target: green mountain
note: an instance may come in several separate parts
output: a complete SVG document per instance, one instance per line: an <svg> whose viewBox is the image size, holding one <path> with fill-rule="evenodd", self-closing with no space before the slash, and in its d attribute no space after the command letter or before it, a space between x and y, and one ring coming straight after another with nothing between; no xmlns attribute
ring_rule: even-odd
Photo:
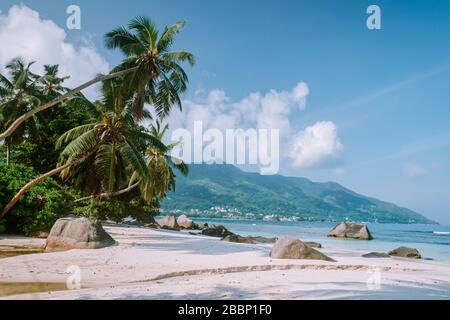
<svg viewBox="0 0 450 320"><path fill-rule="evenodd" d="M192 216L223 217L283 220L332 221L336 222L344 220L364 222L395 223L419 223L430 224L434 222L415 212L392 204L358 194L336 183L316 183L304 178L288 177L279 175L267 176L245 172L232 165L204 165L190 165L190 173L188 177L177 176L177 190L171 193L161 205L164 212L186 212Z"/></svg>

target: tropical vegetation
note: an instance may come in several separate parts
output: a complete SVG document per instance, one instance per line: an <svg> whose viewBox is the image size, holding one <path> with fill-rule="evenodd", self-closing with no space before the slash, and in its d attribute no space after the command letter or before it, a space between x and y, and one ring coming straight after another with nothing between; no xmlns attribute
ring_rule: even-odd
<svg viewBox="0 0 450 320"><path fill-rule="evenodd" d="M169 152L175 145L166 145L163 141L168 128L167 117L173 108L182 108L180 95L187 90L188 77L184 69L184 64L195 65L194 56L189 52L172 49L176 36L184 26L184 22L178 22L159 31L155 24L147 17L136 17L125 27L119 27L105 35L106 48L120 50L124 56L123 61L111 70L110 74L100 76L72 90L64 85L69 75L60 76L58 65L46 65L40 73L36 71L35 62L29 62L19 57L7 64L5 74L0 74L0 150L4 155L0 161L0 231L30 233L48 230L57 218L68 214L85 215L99 219L108 219L120 221L128 217L150 223L159 212L160 202L170 191L175 189L177 174L185 175L189 172L186 164L169 156ZM101 98L93 102L82 94L83 89L100 82Z"/></svg>

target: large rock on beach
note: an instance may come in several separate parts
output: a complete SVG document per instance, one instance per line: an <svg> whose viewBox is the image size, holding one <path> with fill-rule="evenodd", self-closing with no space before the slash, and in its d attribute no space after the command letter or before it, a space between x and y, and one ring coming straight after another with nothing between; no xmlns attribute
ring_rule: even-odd
<svg viewBox="0 0 450 320"><path fill-rule="evenodd" d="M185 215L184 214L180 216L179 216L177 220L177 222L178 226L182 229L194 229L195 227L195 226L194 222Z"/></svg>
<svg viewBox="0 0 450 320"><path fill-rule="evenodd" d="M389 255L392 256L402 257L406 258L421 259L422 257L420 253L417 249L413 248L410 248L402 246L389 252Z"/></svg>
<svg viewBox="0 0 450 320"><path fill-rule="evenodd" d="M328 237L333 237L345 239L368 240L372 240L373 238L369 230L366 225L360 224L355 224L344 222L342 222L335 227L328 233Z"/></svg>
<svg viewBox="0 0 450 320"><path fill-rule="evenodd" d="M202 231L202 235L224 238L228 236L229 235L235 235L223 226L219 225L212 225L205 228Z"/></svg>
<svg viewBox="0 0 450 320"><path fill-rule="evenodd" d="M159 220L158 223L159 224L161 228L172 229L176 229L179 227L177 221L177 220L174 216L168 215L166 215L166 216Z"/></svg>
<svg viewBox="0 0 450 320"><path fill-rule="evenodd" d="M106 247L115 244L114 240L103 228L100 222L94 222L87 218L63 218L56 221L51 230L47 238L45 251L49 252L56 251L64 251L74 249L97 249Z"/></svg>
<svg viewBox="0 0 450 320"><path fill-rule="evenodd" d="M310 247L298 239L291 237L282 237L274 245L270 254L271 257L277 259L309 259L316 260L335 261L318 251Z"/></svg>

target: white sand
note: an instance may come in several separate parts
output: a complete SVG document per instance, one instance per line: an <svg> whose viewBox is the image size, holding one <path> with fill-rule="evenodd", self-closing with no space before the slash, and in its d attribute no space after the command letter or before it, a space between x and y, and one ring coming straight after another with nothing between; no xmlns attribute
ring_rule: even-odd
<svg viewBox="0 0 450 320"><path fill-rule="evenodd" d="M81 284L84 289L30 294L6 297L8 299L450 299L450 265L431 261L400 259L362 258L360 252L329 248L319 249L338 262L331 262L308 260L274 260L269 257L271 245L255 245L227 243L214 238L190 235L185 233L130 227L105 227L119 245L97 250L75 250L64 252L27 255L4 259L0 259L0 282L66 282L68 275L66 271L69 266L78 266L81 271ZM371 276L377 278L379 273L380 284L368 285L367 281ZM11 244L9 239L0 240L0 246ZM22 239L15 239L15 245L21 244ZM38 239L30 242L39 245Z"/></svg>

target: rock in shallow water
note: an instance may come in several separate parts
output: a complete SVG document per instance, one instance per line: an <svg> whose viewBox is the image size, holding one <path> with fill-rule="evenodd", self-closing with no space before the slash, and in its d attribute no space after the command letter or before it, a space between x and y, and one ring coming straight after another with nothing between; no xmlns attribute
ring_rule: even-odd
<svg viewBox="0 0 450 320"><path fill-rule="evenodd" d="M381 252L370 252L370 253L362 255L362 257L369 258L390 258L389 254Z"/></svg>
<svg viewBox="0 0 450 320"><path fill-rule="evenodd" d="M395 256L409 258L417 259L421 259L421 255L419 251L418 250L414 248L410 248L402 246L389 252L390 257L391 256Z"/></svg>
<svg viewBox="0 0 450 320"><path fill-rule="evenodd" d="M103 228L99 222L94 222L87 218L64 218L56 221L51 230L47 240L45 249L47 252L58 251L64 251L74 249L97 249L106 247L115 244L114 240Z"/></svg>
<svg viewBox="0 0 450 320"><path fill-rule="evenodd" d="M223 226L219 225L212 225L205 228L202 231L202 235L224 238L228 236L229 235L235 235Z"/></svg>
<svg viewBox="0 0 450 320"><path fill-rule="evenodd" d="M317 260L334 261L334 260L318 251L310 247L298 239L291 237L281 237L275 244L270 254L271 257L277 259L308 259Z"/></svg>
<svg viewBox="0 0 450 320"><path fill-rule="evenodd" d="M347 239L368 240L372 240L373 238L369 230L366 225L360 224L355 224L343 222L334 227L328 234L328 237L333 237Z"/></svg>
<svg viewBox="0 0 450 320"><path fill-rule="evenodd" d="M239 243L252 244L256 243L249 237L244 237L237 235L236 235L232 234L234 235L229 235L223 238L222 240L228 242Z"/></svg>
<svg viewBox="0 0 450 320"><path fill-rule="evenodd" d="M277 238L270 238L259 236L249 236L245 237L238 235L232 234L234 235L229 235L223 238L222 240L227 242L242 243L252 244L263 243L275 243L277 240Z"/></svg>

